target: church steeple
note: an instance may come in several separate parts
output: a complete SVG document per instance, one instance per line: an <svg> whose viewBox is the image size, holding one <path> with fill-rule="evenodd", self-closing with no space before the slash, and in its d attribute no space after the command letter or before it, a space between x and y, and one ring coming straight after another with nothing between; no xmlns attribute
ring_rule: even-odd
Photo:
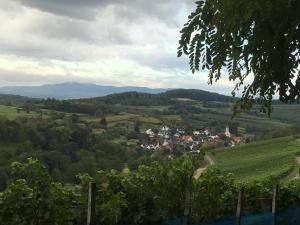
<svg viewBox="0 0 300 225"><path fill-rule="evenodd" d="M225 136L230 138L231 136L229 128L229 126L226 126Z"/></svg>

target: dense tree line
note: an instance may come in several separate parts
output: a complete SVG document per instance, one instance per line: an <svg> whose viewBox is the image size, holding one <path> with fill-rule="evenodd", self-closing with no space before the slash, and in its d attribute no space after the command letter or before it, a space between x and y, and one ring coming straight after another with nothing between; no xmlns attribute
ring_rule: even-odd
<svg viewBox="0 0 300 225"><path fill-rule="evenodd" d="M35 118L25 117L27 118L19 117L15 120L10 120L0 117L0 141L1 145L0 152L0 189L5 187L8 175L7 169L11 161L18 160L23 161L32 156L41 160L47 167L52 176L61 181L72 182L76 181L76 174L80 172L86 172L92 175L99 169L115 169L122 170L126 164L132 169L136 169L138 165L150 162L150 157L144 152L139 150L136 145L128 145L126 142L122 143L115 143L110 140L127 135L129 131L117 125L106 128L102 133L93 131L97 128L105 128L100 124L90 123L82 119L75 114L71 115L53 112L42 117Z"/></svg>
<svg viewBox="0 0 300 225"><path fill-rule="evenodd" d="M115 113L121 111L127 110L126 106L148 106L165 105L169 105L174 103L174 101L168 98L159 95L142 93L132 92L116 94L102 97L85 99L71 100L63 100L49 99L39 100L35 103L42 108L58 110L59 111L75 113L83 113L93 115L98 115L111 113Z"/></svg>
<svg viewBox="0 0 300 225"><path fill-rule="evenodd" d="M22 96L14 95L0 94L0 104L7 105L21 105L30 100L32 100L31 98Z"/></svg>
<svg viewBox="0 0 300 225"><path fill-rule="evenodd" d="M93 115L104 113L112 113L124 110L128 110L125 106L153 106L181 104L176 98L188 98L193 100L202 101L206 101L233 102L234 98L222 95L216 93L212 93L199 90L179 89L177 90L173 90L160 94L150 94L134 92L129 92L117 94L94 98L73 100L63 100L49 99L38 101L38 104L42 107L66 112L79 113L85 113ZM219 107L221 104L214 103Z"/></svg>
<svg viewBox="0 0 300 225"><path fill-rule="evenodd" d="M209 101L228 102L234 102L235 100L236 99L232 97L206 91L193 89L177 89L175 90L171 90L161 94L159 95L164 96L170 98L188 98L193 100L204 101Z"/></svg>

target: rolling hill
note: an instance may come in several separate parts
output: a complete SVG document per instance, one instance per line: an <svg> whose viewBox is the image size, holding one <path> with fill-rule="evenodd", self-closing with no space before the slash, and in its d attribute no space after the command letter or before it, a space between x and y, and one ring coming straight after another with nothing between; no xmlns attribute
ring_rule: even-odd
<svg viewBox="0 0 300 225"><path fill-rule="evenodd" d="M210 151L217 167L225 174L232 172L237 180L245 182L250 182L271 177L285 178L288 174L294 174L294 178L297 175L299 168L298 160L297 159L300 152L300 144L299 139L292 137L284 137L282 138L278 138L257 142L242 146L238 146L233 148L223 148Z"/></svg>

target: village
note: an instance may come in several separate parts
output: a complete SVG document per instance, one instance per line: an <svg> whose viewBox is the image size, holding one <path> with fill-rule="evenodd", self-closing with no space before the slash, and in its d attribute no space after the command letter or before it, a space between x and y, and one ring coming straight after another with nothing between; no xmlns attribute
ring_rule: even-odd
<svg viewBox="0 0 300 225"><path fill-rule="evenodd" d="M212 148L224 146L227 147L233 147L237 145L241 145L246 143L246 139L244 137L236 136L230 133L229 125L226 127L223 133L216 134L212 134L208 129L202 130L195 130L189 133L182 129L177 128L173 129L167 126L163 126L157 130L149 129L145 131L146 138L140 141L140 147L147 150L154 150L163 149L168 150L172 152L176 151L180 151L199 152L202 146L206 146L206 148Z"/></svg>

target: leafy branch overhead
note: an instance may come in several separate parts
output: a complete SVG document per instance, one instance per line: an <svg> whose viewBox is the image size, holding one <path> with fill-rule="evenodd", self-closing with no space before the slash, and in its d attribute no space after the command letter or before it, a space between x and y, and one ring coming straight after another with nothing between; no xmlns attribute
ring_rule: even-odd
<svg viewBox="0 0 300 225"><path fill-rule="evenodd" d="M190 14L187 22L181 30L181 38L179 42L178 53L179 58L184 54L188 56L190 60L190 68L193 73L198 70L206 68L209 72L209 83L211 84L219 80L224 73L228 74L229 80L235 82L236 86L232 92L234 96L238 90L242 89L242 98L236 103L237 110L245 110L250 109L255 100L261 104L262 111L271 113L271 103L274 96L278 94L281 101L285 103L292 102L299 98L300 90L300 74L299 70L300 56L300 1L296 0L253 0L249 1L245 0L205 0L207 1L196 1L197 9Z"/></svg>

